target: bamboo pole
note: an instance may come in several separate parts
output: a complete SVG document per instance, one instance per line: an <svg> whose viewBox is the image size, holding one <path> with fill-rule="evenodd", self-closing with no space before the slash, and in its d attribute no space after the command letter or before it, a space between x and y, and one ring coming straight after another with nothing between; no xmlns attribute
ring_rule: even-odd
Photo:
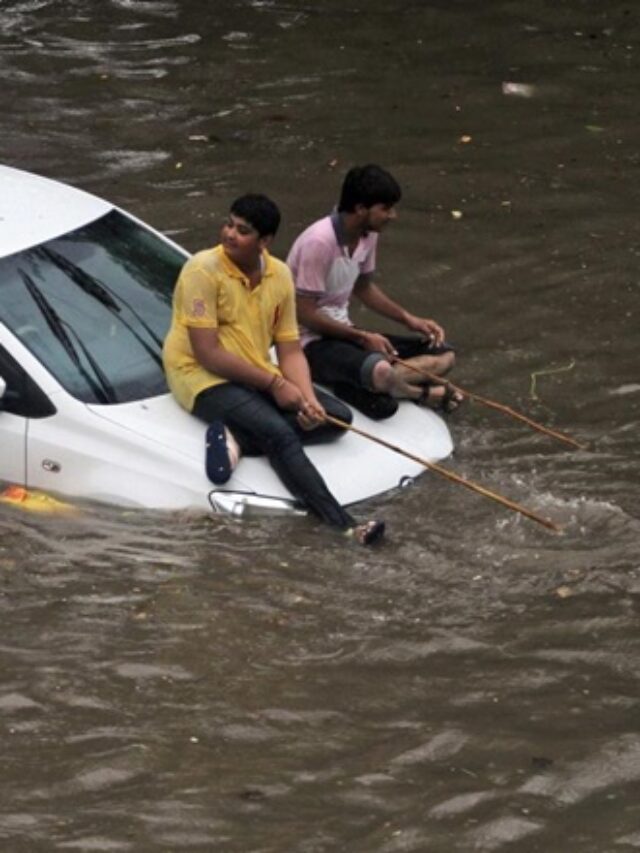
<svg viewBox="0 0 640 853"><path fill-rule="evenodd" d="M472 481L468 480L440 465L429 461L375 435L330 415L326 414L325 417L327 421L343 429L348 430L377 443L416 462L450 480L495 501L508 508L556 532L561 530L560 526L548 519L538 515L525 507L502 496Z"/></svg>
<svg viewBox="0 0 640 853"><path fill-rule="evenodd" d="M517 419L534 429L578 449L585 450L586 446L563 433L551 429L540 424L526 416L501 403L468 391L454 384L447 379L417 367L409 362L396 357L391 357L394 362L421 375L433 382L446 386L468 398L483 404L490 408L500 411Z"/></svg>

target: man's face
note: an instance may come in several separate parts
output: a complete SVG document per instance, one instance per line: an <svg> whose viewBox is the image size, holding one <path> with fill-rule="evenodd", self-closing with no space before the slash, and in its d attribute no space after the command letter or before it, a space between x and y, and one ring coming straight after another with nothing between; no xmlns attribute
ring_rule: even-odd
<svg viewBox="0 0 640 853"><path fill-rule="evenodd" d="M241 267L255 263L267 243L267 239L260 236L258 232L247 220L230 213L222 226L221 233L221 243L226 254L236 265Z"/></svg>
<svg viewBox="0 0 640 853"><path fill-rule="evenodd" d="M386 227L389 223L397 218L397 212L394 205L387 205L382 203L378 203L368 208L363 208L363 224L365 232L379 232Z"/></svg>

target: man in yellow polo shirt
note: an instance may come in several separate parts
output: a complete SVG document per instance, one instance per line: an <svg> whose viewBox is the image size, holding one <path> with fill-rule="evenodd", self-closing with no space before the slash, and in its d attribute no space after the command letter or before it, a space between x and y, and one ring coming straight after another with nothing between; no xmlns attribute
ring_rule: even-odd
<svg viewBox="0 0 640 853"><path fill-rule="evenodd" d="M350 423L351 411L337 399L314 390L305 356L299 342L293 281L286 265L270 255L267 249L278 229L281 217L277 206L267 196L251 194L236 199L222 228L220 245L195 254L183 267L174 292L172 323L164 345L163 356L169 387L181 406L214 427L209 430L219 459L226 453L223 424L230 429L244 455L265 455L291 494L320 519L352 535L362 544L370 544L384 536L384 522L374 520L359 525L336 500L303 450L302 442L331 440L339 432L325 420L325 412ZM278 366L270 360L269 348L275 344ZM231 474L227 459L221 458L221 470Z"/></svg>

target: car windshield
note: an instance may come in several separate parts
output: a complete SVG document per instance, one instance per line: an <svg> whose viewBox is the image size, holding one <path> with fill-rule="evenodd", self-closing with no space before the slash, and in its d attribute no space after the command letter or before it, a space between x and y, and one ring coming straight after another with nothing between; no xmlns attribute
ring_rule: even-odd
<svg viewBox="0 0 640 853"><path fill-rule="evenodd" d="M158 395L167 390L161 359L162 343L170 322L172 292L185 255L151 231L115 209L93 223L56 239L0 260L0 319L42 363L70 394L85 403L121 403Z"/></svg>

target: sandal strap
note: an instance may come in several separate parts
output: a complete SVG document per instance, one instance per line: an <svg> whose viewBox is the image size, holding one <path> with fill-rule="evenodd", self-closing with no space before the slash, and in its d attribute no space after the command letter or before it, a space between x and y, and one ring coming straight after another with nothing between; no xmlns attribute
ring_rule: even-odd
<svg viewBox="0 0 640 853"><path fill-rule="evenodd" d="M444 388L443 400L450 399L453 392L448 380L443 380L440 382L430 382L423 384L420 396L415 400L421 404L425 404L429 403L431 390L436 387L440 387Z"/></svg>

